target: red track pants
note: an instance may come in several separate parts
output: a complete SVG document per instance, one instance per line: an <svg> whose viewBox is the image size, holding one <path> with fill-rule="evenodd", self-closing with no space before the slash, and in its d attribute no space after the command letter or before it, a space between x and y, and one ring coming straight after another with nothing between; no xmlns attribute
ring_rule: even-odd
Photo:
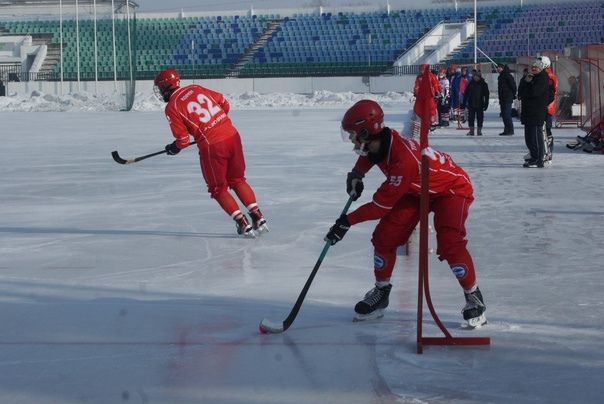
<svg viewBox="0 0 604 404"><path fill-rule="evenodd" d="M462 197L454 195L447 195L430 200L430 211L434 213L434 226L437 242L437 255L441 261L446 260L464 290L469 290L475 285L476 279L473 261L466 247L467 243L465 225L470 205L473 201L473 197ZM373 233L372 242L374 249L374 270L376 281L389 281L392 274L396 259L396 251L398 247L406 244L419 221L420 213L420 198L413 196L404 196L387 215L380 220Z"/></svg>

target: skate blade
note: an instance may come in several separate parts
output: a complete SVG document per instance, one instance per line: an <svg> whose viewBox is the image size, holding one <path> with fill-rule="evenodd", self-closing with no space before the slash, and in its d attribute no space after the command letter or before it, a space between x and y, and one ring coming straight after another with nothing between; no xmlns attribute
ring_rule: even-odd
<svg viewBox="0 0 604 404"><path fill-rule="evenodd" d="M353 318L353 322L360 322L374 320L381 319L384 315L384 309L378 309L374 311L374 312L366 314L355 313L355 317Z"/></svg>
<svg viewBox="0 0 604 404"><path fill-rule="evenodd" d="M484 313L481 316L473 318L466 320L467 321L467 325L472 328L477 328L487 323L486 316Z"/></svg>
<svg viewBox="0 0 604 404"><path fill-rule="evenodd" d="M269 231L269 230L266 224L263 224L256 229L254 230L260 234L268 233Z"/></svg>
<svg viewBox="0 0 604 404"><path fill-rule="evenodd" d="M251 239L256 238L256 236L253 230L251 230L247 232L242 233L245 238L249 238Z"/></svg>

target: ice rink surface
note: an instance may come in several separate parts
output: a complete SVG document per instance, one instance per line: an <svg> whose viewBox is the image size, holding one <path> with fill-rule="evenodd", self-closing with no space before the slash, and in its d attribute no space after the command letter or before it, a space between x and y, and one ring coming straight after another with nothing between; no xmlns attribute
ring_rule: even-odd
<svg viewBox="0 0 604 404"><path fill-rule="evenodd" d="M355 225L342 241L329 249L294 325L281 335L262 335L257 328L263 316L278 323L287 317L324 245L323 237L346 204L345 177L357 157L339 135L339 123L346 109L362 96L347 94L318 94L320 99L283 94L270 98L250 95L232 96L231 118L243 137L248 177L271 231L253 240L238 237L233 222L206 193L195 147L174 156L161 155L124 167L113 162L113 149L126 159L162 150L172 139L160 104L144 103L131 112L97 111L93 100L3 100L0 205L0 403L142 403L597 403L604 393L600 380L604 370L604 218L603 155L568 150L563 144L584 132L569 126L553 130L556 141L553 165L544 169L522 168L525 151L522 125L516 120L516 135L504 138L496 101L487 112L483 137L468 137L454 126L430 134L430 146L450 154L472 179L476 195L467 224L469 245L487 308L488 325L474 331L462 328L463 293L447 266L430 254L430 287L437 314L454 336L490 336L490 347L425 347L422 356L416 353L418 246L413 243L410 256L400 255L394 274L390 306L380 321L352 324L353 306L373 285L371 234L376 222ZM392 96L378 99L385 108L387 125L400 130L403 114L411 108L408 98ZM367 175L364 195L350 209L368 201L384 177L376 168ZM425 309L424 336L443 336Z"/></svg>

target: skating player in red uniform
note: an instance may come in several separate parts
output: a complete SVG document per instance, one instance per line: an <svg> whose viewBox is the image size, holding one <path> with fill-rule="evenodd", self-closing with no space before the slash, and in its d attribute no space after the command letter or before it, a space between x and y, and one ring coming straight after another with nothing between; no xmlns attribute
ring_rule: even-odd
<svg viewBox="0 0 604 404"><path fill-rule="evenodd" d="M210 195L235 222L238 234L251 238L255 237L255 232L263 233L268 231L267 223L259 209L254 192L244 177L245 163L240 135L228 116L230 105L223 95L199 85L180 86L180 77L175 69L166 69L158 74L154 82L154 90L157 96L166 103L165 113L173 135L176 140L166 146L168 155L175 155L190 145L190 135L195 139L199 151L201 170ZM237 202L227 189L231 188L246 208L252 220L250 225L245 214L241 211Z"/></svg>
<svg viewBox="0 0 604 404"><path fill-rule="evenodd" d="M382 317L384 310L388 305L391 288L390 279L395 264L397 247L405 245L420 220L420 183L421 161L420 146L418 142L404 137L394 130L384 126L384 114L382 109L375 101L363 100L358 102L347 111L342 120L342 136L353 143L359 156L354 167L347 177L347 191L357 200L364 188L362 180L367 172L375 166L385 175L386 179L374 193L371 201L362 205L353 212L339 217L324 238L334 244L342 239L351 226L370 220L379 220L373 234L375 285L355 307L356 321ZM446 260L464 291L466 304L462 311L464 319L473 327L486 322L484 301L476 283L476 277L472 258L467 249L465 222L473 199L473 190L469 177L447 154L427 148L430 159L430 179L429 183L430 211L434 213L434 225L437 241L437 255L441 261Z"/></svg>

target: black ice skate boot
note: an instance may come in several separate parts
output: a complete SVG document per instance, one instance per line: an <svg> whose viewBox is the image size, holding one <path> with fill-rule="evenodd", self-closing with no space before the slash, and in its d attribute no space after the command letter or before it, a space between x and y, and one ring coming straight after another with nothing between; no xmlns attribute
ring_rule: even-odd
<svg viewBox="0 0 604 404"><path fill-rule="evenodd" d="M259 209L257 209L252 212L248 212L252 220L252 225L253 229L259 233L265 233L269 231L266 221Z"/></svg>
<svg viewBox="0 0 604 404"><path fill-rule="evenodd" d="M384 314L384 309L389 305L389 296L392 286L390 283L388 286L382 287L375 286L373 289L366 293L364 299L355 305L355 315L353 322L363 321L382 318Z"/></svg>
<svg viewBox="0 0 604 404"><path fill-rule="evenodd" d="M255 238L255 234L252 227L249 223L246 216L242 214L242 217L238 219L235 219L236 226L238 234L242 235L247 238Z"/></svg>
<svg viewBox="0 0 604 404"><path fill-rule="evenodd" d="M477 288L471 293L464 292L466 303L465 307L462 310L463 317L467 322L469 326L473 327L477 327L487 323L485 314L486 308L482 295L479 289Z"/></svg>

